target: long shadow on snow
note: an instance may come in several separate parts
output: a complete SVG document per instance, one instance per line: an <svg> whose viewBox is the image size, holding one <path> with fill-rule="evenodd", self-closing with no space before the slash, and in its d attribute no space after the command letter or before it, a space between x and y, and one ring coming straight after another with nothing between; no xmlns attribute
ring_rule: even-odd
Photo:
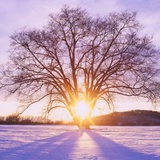
<svg viewBox="0 0 160 160"><path fill-rule="evenodd" d="M100 154L98 159L109 160L160 160L160 157L156 157L155 155L147 155L143 153L138 152L130 148L126 147L111 140L105 137L104 137L97 133L91 130L86 132L99 147L101 154Z"/></svg>
<svg viewBox="0 0 160 160"><path fill-rule="evenodd" d="M82 159L82 156L79 154L88 153L86 148L81 150L82 153L74 153L76 146L76 142L80 141L82 141L78 139L85 133L95 142L94 146L87 146L90 147L99 149L98 153L94 153L94 149L93 152L93 156L88 158L92 160L146 160L159 160L160 158L160 157L156 157L153 155L148 155L141 153L138 152L130 148L128 148L113 141L93 131L73 131L71 132L66 132L56 136L40 140L37 140L31 143L24 144L18 147L8 149L4 151L0 152L0 160L71 160L73 155L78 159ZM89 142L88 145L93 144Z"/></svg>
<svg viewBox="0 0 160 160"><path fill-rule="evenodd" d="M75 145L75 143L79 137L80 136L80 132L76 131L72 131L74 132L70 132L62 133L59 135L45 139L39 140L29 143L26 144L26 143L18 147L12 148L10 148L2 152L0 152L0 160L57 160L57 156L58 158L58 160L63 160L65 156L65 160L69 160L70 153L72 153L72 151Z"/></svg>

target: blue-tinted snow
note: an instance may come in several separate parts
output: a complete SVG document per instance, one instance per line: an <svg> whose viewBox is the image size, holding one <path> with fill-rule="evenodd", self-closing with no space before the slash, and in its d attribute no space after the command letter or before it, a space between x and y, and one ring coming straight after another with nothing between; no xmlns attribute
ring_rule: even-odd
<svg viewBox="0 0 160 160"><path fill-rule="evenodd" d="M160 127L116 127L92 126L92 130L83 130L79 131L76 126L43 126L39 125L35 126L22 126L17 125L13 126L8 125L0 125L0 160L160 160Z"/></svg>

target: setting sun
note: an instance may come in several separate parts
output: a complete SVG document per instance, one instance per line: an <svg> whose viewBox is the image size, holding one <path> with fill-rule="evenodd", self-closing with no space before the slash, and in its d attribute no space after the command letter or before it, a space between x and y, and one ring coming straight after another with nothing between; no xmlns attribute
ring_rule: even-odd
<svg viewBox="0 0 160 160"><path fill-rule="evenodd" d="M76 108L76 112L78 116L79 116L83 119L88 116L89 111L89 107L87 103L84 101L79 101L77 104Z"/></svg>

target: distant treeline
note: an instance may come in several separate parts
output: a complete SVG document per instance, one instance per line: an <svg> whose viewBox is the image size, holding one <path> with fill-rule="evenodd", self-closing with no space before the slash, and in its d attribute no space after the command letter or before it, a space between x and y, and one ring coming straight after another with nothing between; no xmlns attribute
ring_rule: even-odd
<svg viewBox="0 0 160 160"><path fill-rule="evenodd" d="M134 111L118 112L114 112L110 114L95 117L91 118L95 125L99 125L118 126L160 126L160 112L153 111L137 110L132 110ZM22 117L14 115L10 115L6 117L0 117L0 124L15 124L30 125L49 124L47 125L54 124L59 124L57 125L64 124L69 124L74 125L74 122L55 121L53 121L45 117Z"/></svg>
<svg viewBox="0 0 160 160"><path fill-rule="evenodd" d="M101 116L95 117L93 119L95 125L101 125L118 126L159 126L160 124L160 112L153 111L137 110L132 110L134 111L118 112L114 112L110 114Z"/></svg>
<svg viewBox="0 0 160 160"><path fill-rule="evenodd" d="M10 124L18 124L27 125L34 124L32 125L45 124L62 124L65 122L59 121L53 121L45 117L31 117L33 116L27 117L22 117L14 115L10 115L6 117L0 117L0 124L7 124L5 125Z"/></svg>

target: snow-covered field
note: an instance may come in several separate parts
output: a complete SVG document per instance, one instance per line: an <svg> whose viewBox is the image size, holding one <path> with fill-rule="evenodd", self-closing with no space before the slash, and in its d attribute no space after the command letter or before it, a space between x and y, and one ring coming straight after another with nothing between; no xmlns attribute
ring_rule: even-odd
<svg viewBox="0 0 160 160"><path fill-rule="evenodd" d="M115 127L93 126L91 130L83 130L79 131L76 126L18 126L0 125L0 160L160 160L160 127Z"/></svg>

